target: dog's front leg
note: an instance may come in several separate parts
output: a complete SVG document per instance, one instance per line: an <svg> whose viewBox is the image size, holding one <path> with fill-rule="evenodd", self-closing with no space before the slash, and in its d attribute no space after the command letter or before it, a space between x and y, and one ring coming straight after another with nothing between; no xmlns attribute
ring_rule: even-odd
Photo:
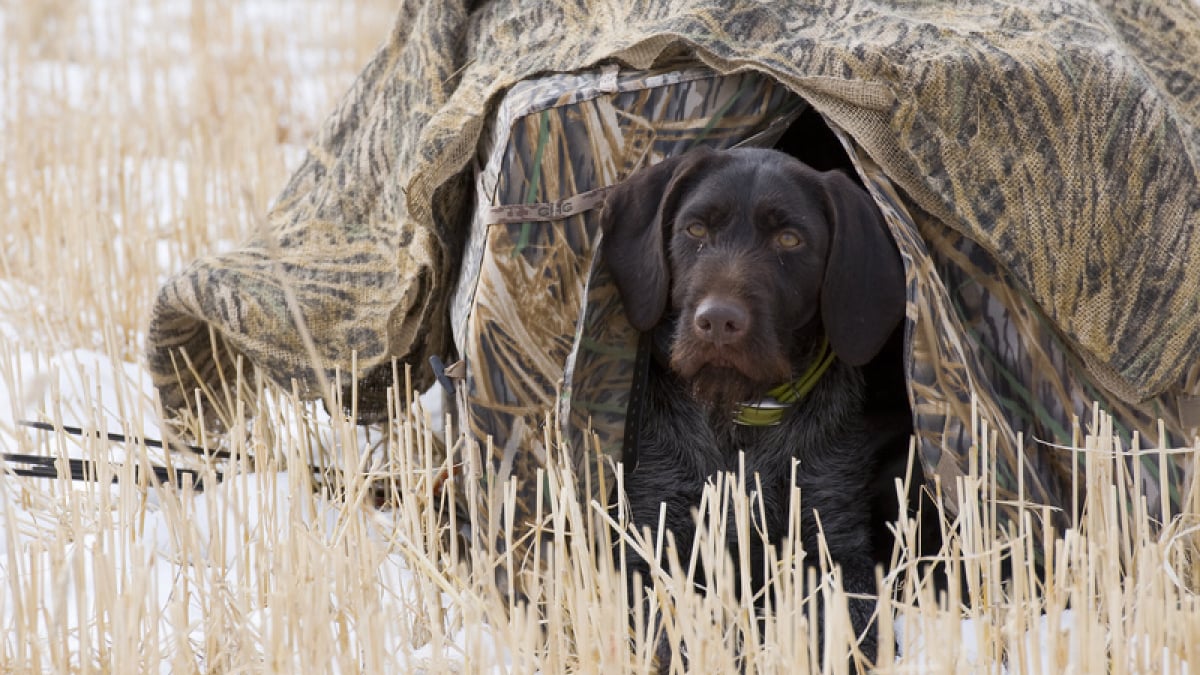
<svg viewBox="0 0 1200 675"><path fill-rule="evenodd" d="M678 556L685 556L691 551L695 535L695 522L692 513L693 504L700 503L701 485L677 475L678 465L657 466L651 454L647 453L649 461L644 461L627 477L625 486L630 508L632 526L639 535L650 534L645 541L647 554L653 555L655 542L659 540L660 527L664 530L662 540L666 540L665 533L669 532L674 540ZM668 673L672 664L684 654L674 655L662 624L662 611L650 614L650 597L654 592L653 568L670 570L669 552L664 549L652 567L648 559L640 555L626 556L626 584L629 600L631 629L639 625L650 628L648 633L655 642L654 651L659 673ZM638 600L639 587L642 591L642 600Z"/></svg>
<svg viewBox="0 0 1200 675"><path fill-rule="evenodd" d="M813 566L817 564L816 554L823 548L828 551L830 560L841 569L842 590L849 595L848 609L851 625L859 639L859 648L868 661L875 661L877 650L877 634L871 621L876 605L876 588L869 523L869 505L861 498L866 492L866 473L852 461L853 453L842 450L833 452L807 464L808 471L799 477L803 506L801 527L804 547ZM827 608L821 606L818 611L822 637L827 617ZM818 541L818 533L824 536L824 542Z"/></svg>
<svg viewBox="0 0 1200 675"><path fill-rule="evenodd" d="M869 556L855 556L853 560L841 561L843 591L848 595L848 611L852 627L859 638L859 649L867 661L873 664L877 656L878 647L877 628L871 621L877 605L876 596L877 592L873 561Z"/></svg>

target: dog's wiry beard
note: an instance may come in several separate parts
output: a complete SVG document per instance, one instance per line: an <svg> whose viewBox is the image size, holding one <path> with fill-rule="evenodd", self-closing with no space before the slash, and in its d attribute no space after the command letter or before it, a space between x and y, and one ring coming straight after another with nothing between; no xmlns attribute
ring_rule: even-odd
<svg viewBox="0 0 1200 675"><path fill-rule="evenodd" d="M705 366L696 371L688 382L689 390L693 398L711 411L724 410L733 410L737 403L757 398L763 386L747 378L735 368L715 366Z"/></svg>
<svg viewBox="0 0 1200 675"><path fill-rule="evenodd" d="M684 338L675 340L669 357L671 369L685 382L692 397L710 410L732 410L737 403L759 399L767 390L791 377L791 364L787 359L773 350L715 349L700 342Z"/></svg>

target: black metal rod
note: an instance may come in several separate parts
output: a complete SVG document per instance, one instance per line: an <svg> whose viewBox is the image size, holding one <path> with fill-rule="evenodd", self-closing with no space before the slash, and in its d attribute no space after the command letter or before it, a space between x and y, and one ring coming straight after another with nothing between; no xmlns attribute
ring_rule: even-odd
<svg viewBox="0 0 1200 675"><path fill-rule="evenodd" d="M120 443L131 442L140 442L147 447L175 450L183 450L200 455L220 459L230 459L231 455L228 451L211 449L199 446L175 442L165 442L161 440L135 437L128 437L122 434L110 432L89 432L79 427L27 420L19 420L18 425L45 431L60 431L67 434L77 436L93 436Z"/></svg>
<svg viewBox="0 0 1200 675"><path fill-rule="evenodd" d="M27 420L20 420L19 425L44 431L59 432L75 436L91 436L119 443L140 442L146 446L171 451L185 451L208 458L228 460L233 457L230 452L181 443L126 436L122 434L96 431L89 432L80 427ZM12 453L2 453L5 462L27 466L7 467L14 475L46 478L60 478L58 458L49 456ZM201 471L150 465L155 482L162 484L172 483L182 488L185 476L191 476L194 490L203 492L204 482ZM99 481L96 463L90 460L67 458L69 475L72 480L85 481ZM308 465L309 471L316 475L325 473L327 469L318 466ZM139 464L134 466L135 476L139 478L144 468ZM223 481L223 473L213 471L217 483ZM119 482L119 476L114 476L113 483ZM174 482L170 477L172 471L176 477ZM253 457L247 455L245 459L253 461ZM120 464L113 464L113 468L120 468Z"/></svg>
<svg viewBox="0 0 1200 675"><path fill-rule="evenodd" d="M3 458L6 463L27 466L9 466L14 475L43 478L53 478L68 477L72 480L81 481L99 481L100 472L97 463L91 460L72 458L66 459L68 472L68 476L62 476L59 471L58 458L45 456L10 453L3 453ZM204 490L205 482L201 472L193 469L173 469L155 465L150 465L150 475L157 484L172 484L182 488L186 477L191 477L193 488L198 492ZM145 470L141 465L133 465L135 480L139 479ZM221 472L214 472L214 478L219 484L223 479ZM112 482L117 484L120 479L119 474L114 474ZM113 464L114 471L119 471L122 465ZM175 481L171 479L171 473L175 473Z"/></svg>

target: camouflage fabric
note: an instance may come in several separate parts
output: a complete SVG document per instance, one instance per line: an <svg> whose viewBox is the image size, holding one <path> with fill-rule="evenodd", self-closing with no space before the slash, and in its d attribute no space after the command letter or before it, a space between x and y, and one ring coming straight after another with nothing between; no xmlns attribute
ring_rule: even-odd
<svg viewBox="0 0 1200 675"><path fill-rule="evenodd" d="M718 149L749 142L771 145L806 106L801 98L769 78L753 73L723 75L694 66L620 72L616 66L531 80L515 85L502 101L481 142L480 170L475 182L476 206L450 315L457 353L465 360L465 427L481 442L491 438L502 477L531 475L546 461L546 416L556 423L549 438L558 439L570 450L573 466L590 469L595 484L596 462L587 460L596 443L605 456L620 456L638 341L637 331L626 321L616 290L594 255L602 195L579 206L569 200L615 184L637 170L701 144Z"/></svg>
<svg viewBox="0 0 1200 675"><path fill-rule="evenodd" d="M953 4L841 0L807 3L764 3L759 0L495 1L476 8L454 0L407 0L401 7L393 34L335 110L269 216L269 237L253 237L237 252L197 261L166 284L159 294L148 338L149 363L168 414L185 412L197 386L216 393L238 354L262 376L314 396L319 374L354 373L361 378L359 409L367 418L382 411L393 358L418 367L418 385L429 382L426 357L451 353L450 305L473 209L471 162L504 94L518 83L549 73L576 73L608 62L643 71L683 56L720 74L755 72L800 96L846 134L909 265L908 368L922 461L948 485L968 468L973 408L995 433L999 490L1063 508L1072 456L1050 444L1070 439L1075 420L1097 399L1146 442L1157 442L1159 417L1169 444L1189 443L1196 433L1200 391L1200 188L1200 18L1189 0L1031 1L1017 5L989 0ZM1147 495L1164 494L1175 511L1195 458L1173 454L1171 461L1131 473ZM588 306L583 322L598 327L606 316ZM590 275L587 295L603 294L602 283Z"/></svg>

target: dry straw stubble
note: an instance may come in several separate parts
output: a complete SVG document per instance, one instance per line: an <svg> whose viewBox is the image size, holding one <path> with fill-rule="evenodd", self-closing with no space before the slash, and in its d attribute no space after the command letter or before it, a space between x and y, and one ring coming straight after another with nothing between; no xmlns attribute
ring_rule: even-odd
<svg viewBox="0 0 1200 675"><path fill-rule="evenodd" d="M546 472L538 509L544 527L531 562L490 547L462 548L457 510L434 491L444 468L423 420L366 433L278 391L232 386L257 413L251 425L231 424L226 449L258 460L223 463L224 482L203 492L154 489L133 481L133 465L164 461L152 448L17 430L12 421L33 415L138 435L155 425L153 402L137 362L153 292L165 275L197 256L250 235L325 112L368 57L392 18L386 3L202 3L148 0L138 3L17 3L3 8L0 279L0 382L8 397L0 421L4 452L79 456L97 461L103 483L1 477L0 669L9 672L289 672L299 669L344 672L640 672L649 665L651 639L629 633L619 562L594 546L614 524L560 466ZM1030 542L1023 529L996 532L986 428L979 435L979 473L954 486L961 505L943 554L964 589L940 600L911 577L885 573L879 625L900 635L901 658L883 649L881 672L1118 672L1182 672L1182 663L1200 664L1200 627L1195 550L1199 496L1191 485L1190 510L1165 523L1151 523L1143 503L1111 487L1113 473L1124 470L1111 429L1104 425L1077 438L1088 476L1078 527L1046 542ZM707 672L735 672L739 650L748 672L790 672L817 667L815 632L806 621L811 603L797 575L799 551L782 549L774 562L774 614L761 624L734 592L739 573L710 541L655 577L655 593L670 640L687 643L694 666ZM737 495L742 479L731 477L711 489L700 517L710 531L748 527L756 504ZM623 555L672 545L626 533L617 549ZM337 466L316 476L339 487L323 494L303 467L315 461ZM714 588L705 596L692 591L686 574L702 565ZM465 514L474 532L504 532L513 525ZM850 649L846 627L835 622L825 631L834 651ZM519 579L527 605L497 588L497 577ZM449 463L473 456L468 444L453 442ZM467 496L481 484L458 479L449 493ZM714 518L732 500L733 522ZM407 396L396 394L392 409L408 410ZM915 541L911 523L900 525L904 541ZM1027 519L1043 519L1043 510L1029 504ZM836 587L817 590L840 603ZM900 549L897 568L914 564Z"/></svg>

